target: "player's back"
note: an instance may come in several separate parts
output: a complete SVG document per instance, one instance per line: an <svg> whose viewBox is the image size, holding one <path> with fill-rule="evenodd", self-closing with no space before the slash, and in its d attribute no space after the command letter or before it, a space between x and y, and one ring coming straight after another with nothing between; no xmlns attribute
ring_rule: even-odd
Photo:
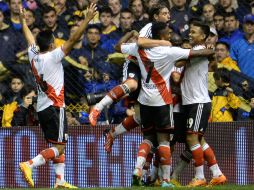
<svg viewBox="0 0 254 190"><path fill-rule="evenodd" d="M52 51L44 53L40 53L36 51L35 47L31 46L28 51L29 53L29 58L32 68L33 73L35 77L38 88L38 96L37 111L41 111L51 105L58 107L64 107L64 71L62 66L61 61L64 56L64 54L60 47L55 49Z"/></svg>

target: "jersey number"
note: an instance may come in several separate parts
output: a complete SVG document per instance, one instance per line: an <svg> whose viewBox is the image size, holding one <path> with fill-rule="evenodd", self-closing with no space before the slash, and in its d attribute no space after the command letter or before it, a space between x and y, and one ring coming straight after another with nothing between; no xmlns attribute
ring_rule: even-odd
<svg viewBox="0 0 254 190"><path fill-rule="evenodd" d="M187 121L187 128L192 128L193 122L194 122L193 118L189 118Z"/></svg>

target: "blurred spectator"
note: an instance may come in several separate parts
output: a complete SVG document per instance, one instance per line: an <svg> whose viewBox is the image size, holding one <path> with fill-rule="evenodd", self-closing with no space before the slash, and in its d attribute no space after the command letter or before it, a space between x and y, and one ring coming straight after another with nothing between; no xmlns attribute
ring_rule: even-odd
<svg viewBox="0 0 254 190"><path fill-rule="evenodd" d="M144 1L140 0L130 0L129 5L130 10L133 12L135 22L136 21L141 21L148 20L148 16L145 11Z"/></svg>
<svg viewBox="0 0 254 190"><path fill-rule="evenodd" d="M191 19L191 15L190 15L188 7L186 3L186 0L172 0L173 6L170 11L171 19L170 17L172 25L178 30L183 38L187 37L188 36L189 28L189 20Z"/></svg>
<svg viewBox="0 0 254 190"><path fill-rule="evenodd" d="M42 9L42 16L45 27L45 29L51 30L56 38L64 39L64 40L68 39L69 33L67 26L63 26L59 24L58 23L56 10L52 7L48 6L44 6Z"/></svg>
<svg viewBox="0 0 254 190"><path fill-rule="evenodd" d="M102 43L107 40L108 35L112 32L116 30L116 27L113 22L113 14L112 10L108 7L102 7L100 10L99 18L100 20L102 31L101 37L101 41Z"/></svg>
<svg viewBox="0 0 254 190"><path fill-rule="evenodd" d="M17 108L14 112L14 115L12 120L11 123L12 126L38 126L39 123L38 118L35 107L36 105L37 100L36 92L34 87L29 85L25 85L21 90L20 93L21 99L22 97L22 102Z"/></svg>
<svg viewBox="0 0 254 190"><path fill-rule="evenodd" d="M127 32L131 30L133 22L134 22L134 17L132 13L129 9L125 8L127 9L122 9L120 15L120 25L116 30L109 34L107 40L102 42L102 46L101 47L106 50L107 50L108 53L113 53L115 52L114 47L123 35Z"/></svg>
<svg viewBox="0 0 254 190"><path fill-rule="evenodd" d="M210 32L208 38L206 40L206 44L212 45L213 48L216 44L218 40L218 34L215 28L211 27L210 28Z"/></svg>
<svg viewBox="0 0 254 190"><path fill-rule="evenodd" d="M28 9L26 11L26 21L27 25L30 29L33 28L36 20L35 14L32 10Z"/></svg>
<svg viewBox="0 0 254 190"><path fill-rule="evenodd" d="M12 75L10 78L9 88L3 94L3 101L2 99L3 104L8 104L14 101L15 101L19 104L21 104L22 100L20 96L20 92L24 85L23 79L24 78L19 75L15 74L17 75Z"/></svg>
<svg viewBox="0 0 254 190"><path fill-rule="evenodd" d="M204 5L202 14L204 19L204 22L211 27L215 27L214 22L215 7L214 5L209 3L210 4L206 4Z"/></svg>
<svg viewBox="0 0 254 190"><path fill-rule="evenodd" d="M224 67L230 70L233 69L240 72L240 71L239 67L238 67L236 62L230 57L230 52L229 54L230 47L227 43L223 42L219 42L216 44L215 51L216 58L218 62L218 68L223 67Z"/></svg>
<svg viewBox="0 0 254 190"><path fill-rule="evenodd" d="M19 8L22 4L22 0L8 0L8 4L10 9L10 15L8 15L5 19L10 26L17 31L20 31L21 33L21 26L19 18Z"/></svg>
<svg viewBox="0 0 254 190"><path fill-rule="evenodd" d="M67 7L67 3L70 1L64 0L53 0L54 6L55 9L58 17L58 24L61 26L66 26L66 25L69 21L71 17L74 10L73 11L72 6L68 6L68 9Z"/></svg>
<svg viewBox="0 0 254 190"><path fill-rule="evenodd" d="M226 12L231 12L235 11L236 5L237 7L236 3L234 4L233 0L219 0L217 5L218 5L217 9L220 10L220 9Z"/></svg>
<svg viewBox="0 0 254 190"><path fill-rule="evenodd" d="M158 6L160 2L161 4L161 1L157 0L148 0L146 1L145 1L148 13L149 11L150 13L150 10L154 7Z"/></svg>
<svg viewBox="0 0 254 190"><path fill-rule="evenodd" d="M25 48L25 44L21 35L21 34L13 30L10 26L5 23L4 22L4 16L2 11L0 9L0 39L2 43L0 43L0 61L4 64L2 65L8 69L11 69L12 64L14 64L16 59L16 54L20 51Z"/></svg>
<svg viewBox="0 0 254 190"><path fill-rule="evenodd" d="M66 113L67 123L68 126L80 126L80 123L74 115L75 114L71 114L73 113L67 111Z"/></svg>
<svg viewBox="0 0 254 190"><path fill-rule="evenodd" d="M230 75L229 71L225 68L221 68L214 72L214 78L217 88L214 93L212 99L212 107L210 119L211 122L229 122L233 121L234 110L238 109L240 107L241 103L240 99L235 95L231 87L230 86Z"/></svg>
<svg viewBox="0 0 254 190"><path fill-rule="evenodd" d="M218 11L214 14L214 16L213 21L214 19L214 25L216 30L218 34L218 36L220 39L223 35L224 37L224 29L223 31L224 27L224 14L222 12Z"/></svg>
<svg viewBox="0 0 254 190"><path fill-rule="evenodd" d="M225 42L231 45L233 42L240 38L242 38L243 34L240 30L239 27L239 22L234 12L228 12L230 13L226 13L224 17L225 23L224 32L225 32L223 37L220 38L219 41Z"/></svg>
<svg viewBox="0 0 254 190"><path fill-rule="evenodd" d="M117 26L115 27L119 27L120 21L120 12L122 8L122 6L120 0L108 0L108 4L111 9L112 9L113 15L113 23Z"/></svg>
<svg viewBox="0 0 254 190"><path fill-rule="evenodd" d="M250 113L250 117L253 121L254 119L254 98L251 98L249 105L250 105L251 109Z"/></svg>
<svg viewBox="0 0 254 190"><path fill-rule="evenodd" d="M246 15L244 18L243 23L244 37L242 37L234 42L231 46L230 55L232 59L236 61L242 73L246 74L247 75L252 78L254 78L254 29L254 15Z"/></svg>

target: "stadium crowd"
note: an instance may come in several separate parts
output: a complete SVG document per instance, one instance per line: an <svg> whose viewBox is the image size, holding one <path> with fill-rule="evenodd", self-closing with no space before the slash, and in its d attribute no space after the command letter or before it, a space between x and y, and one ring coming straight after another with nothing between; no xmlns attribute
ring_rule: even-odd
<svg viewBox="0 0 254 190"><path fill-rule="evenodd" d="M86 14L85 9L90 2L97 3L98 13L89 24L79 41L75 43L74 48L64 59L63 63L65 79L64 84L66 105L87 105L94 104L107 92L122 82L122 69L127 55L116 53L114 47L127 32L134 30L139 32L150 20L149 16L154 7L163 4L168 7L170 14L171 41L177 46L189 47L189 29L190 22L198 18L210 26L210 34L206 41L207 45L214 46L216 63L209 65L209 91L212 102L211 122L222 122L246 120L252 120L254 116L254 53L254 1L248 0L162 0L80 0L9 0L0 2L0 36L2 40L0 51L0 100L2 127L33 125L38 125L38 118L34 108L36 101L36 86L27 55L27 44L23 34L19 16L19 7L21 3L27 10L26 19L27 25L35 37L41 31L47 29L53 31L55 46L61 46L79 27ZM109 107L105 108L99 119L101 124L120 123L126 115L132 115L134 107L126 107L123 99ZM88 124L88 109L67 113L69 125Z"/></svg>

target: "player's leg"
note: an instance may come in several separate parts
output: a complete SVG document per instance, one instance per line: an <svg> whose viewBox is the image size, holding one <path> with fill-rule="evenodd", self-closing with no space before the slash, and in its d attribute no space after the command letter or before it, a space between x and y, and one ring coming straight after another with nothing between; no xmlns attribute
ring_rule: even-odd
<svg viewBox="0 0 254 190"><path fill-rule="evenodd" d="M187 132L186 141L190 150L192 154L192 157L194 161L195 171L195 176L194 178L189 184L190 187L200 186L204 186L206 185L206 181L204 175L204 157L202 147L200 143L199 134L204 132L206 126L202 125L203 123L205 124L206 122L201 121L207 118L207 123L208 121L209 113L207 113L207 110L203 106L207 104L193 104L191 105L183 106L186 108L187 120Z"/></svg>
<svg viewBox="0 0 254 190"><path fill-rule="evenodd" d="M154 116L156 119L155 124L156 128L157 140L158 144L157 151L158 149L159 162L162 175L161 174L162 180L161 187L173 187L175 186L170 183L171 163L171 159L170 140L170 131L172 131L174 126L173 113L173 106L171 105L162 105L164 106L159 106L154 108Z"/></svg>
<svg viewBox="0 0 254 190"><path fill-rule="evenodd" d="M104 132L105 134L106 139L105 142L105 149L107 152L111 152L113 143L115 138L120 135L133 129L139 126L140 124L140 118L137 116L140 114L134 114L136 115L126 117L123 121L123 122L118 125L115 127L111 128L111 129Z"/></svg>
<svg viewBox="0 0 254 190"><path fill-rule="evenodd" d="M140 76L140 72L139 68L135 63L129 62L130 63L126 64L126 68L124 68L124 73L123 71L125 81L122 84L115 87L111 90L109 92L101 101L94 106L90 112L89 117L90 124L93 126L95 126L102 110L107 106L111 105L113 102L117 102L118 101L122 98L130 93L135 91L138 87L138 83ZM126 73L125 71L126 69Z"/></svg>
<svg viewBox="0 0 254 190"><path fill-rule="evenodd" d="M217 161L213 150L212 149L205 140L204 137L202 137L201 142L202 148L204 153L204 157L210 170L211 171L213 176L209 184L210 185L214 186L215 185L221 185L225 184L227 180L225 176L221 171L217 163Z"/></svg>

